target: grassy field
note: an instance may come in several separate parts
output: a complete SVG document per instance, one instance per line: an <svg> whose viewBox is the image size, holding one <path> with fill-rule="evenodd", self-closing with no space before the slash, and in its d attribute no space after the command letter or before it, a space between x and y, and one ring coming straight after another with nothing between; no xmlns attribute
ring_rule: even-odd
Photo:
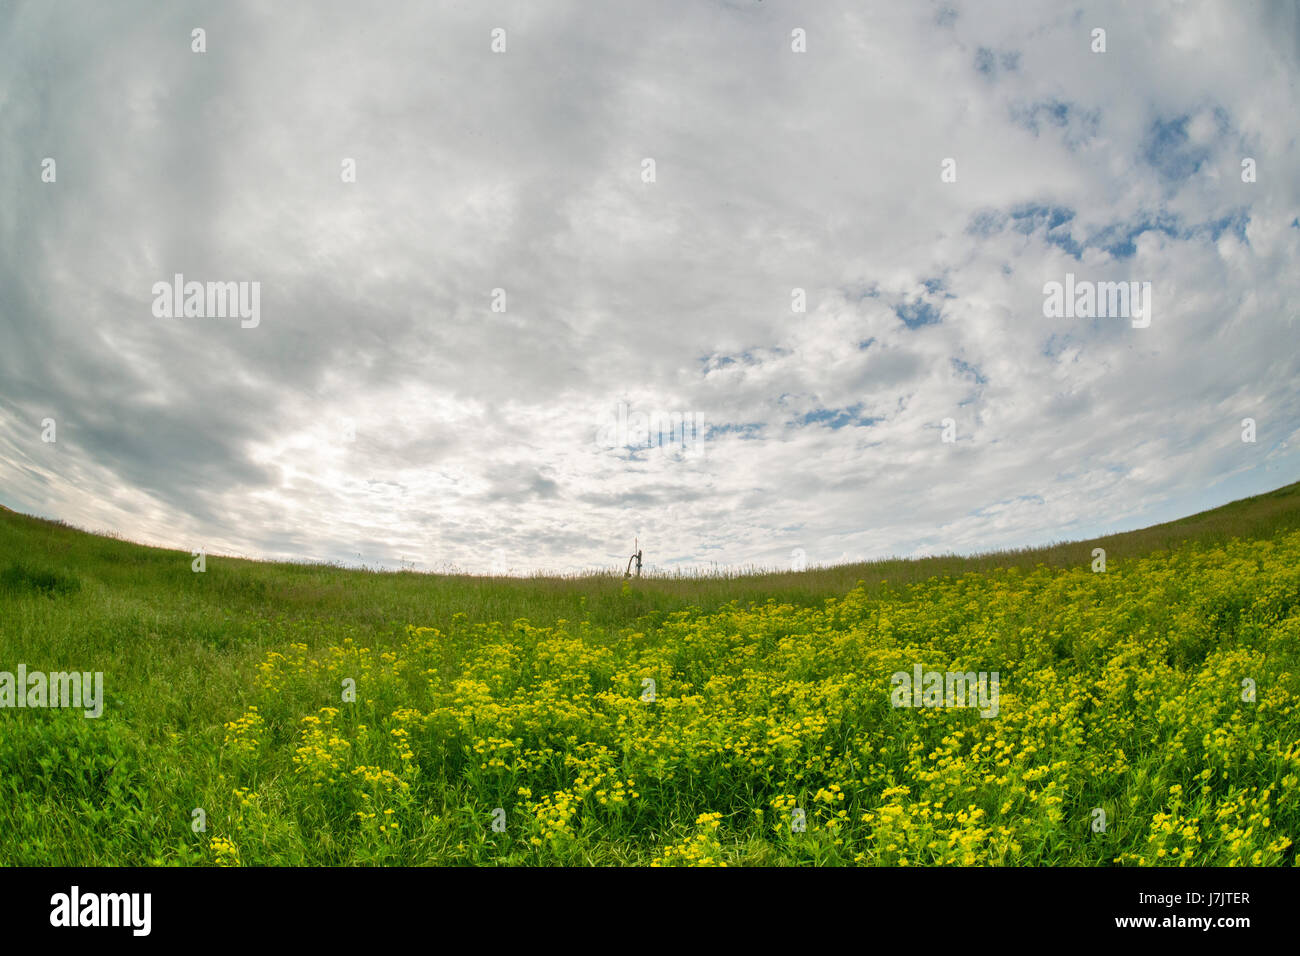
<svg viewBox="0 0 1300 956"><path fill-rule="evenodd" d="M1300 484L1162 526L1044 549L750 575L622 581L621 575L526 579L386 573L208 557L206 573L193 573L189 553L141 547L0 509L0 671L103 671L103 717L88 719L76 710L0 709L0 860L9 865L334 864L1175 864L1294 865L1300 792ZM954 706L897 706L893 675L916 669L998 674L997 715ZM1106 549L1106 572L1092 570L1094 547Z"/></svg>

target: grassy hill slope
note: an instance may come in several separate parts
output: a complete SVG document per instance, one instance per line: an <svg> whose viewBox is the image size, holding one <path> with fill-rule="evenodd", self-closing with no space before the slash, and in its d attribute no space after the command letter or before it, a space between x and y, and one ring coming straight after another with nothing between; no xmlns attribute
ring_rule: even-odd
<svg viewBox="0 0 1300 956"><path fill-rule="evenodd" d="M1041 549L726 577L621 579L619 575L523 579L374 572L208 557L206 573L193 573L189 553L149 548L0 510L0 671L103 671L106 702L99 720L71 711L0 709L0 864L385 863L1172 863L1293 863L1300 791L1300 484L1149 529ZM965 710L890 707L890 676L920 666L1001 673L1003 699L993 720ZM1111 820L1103 840L1088 828L1098 808ZM1091 550L1107 549L1107 573L1090 572ZM342 700L340 679L356 680L357 701ZM490 828L498 807L509 824L503 834ZM1243 679L1258 686L1259 700L1245 701Z"/></svg>
<svg viewBox="0 0 1300 956"><path fill-rule="evenodd" d="M653 610L671 611L694 605L709 610L731 601L784 601L808 606L843 594L860 582L871 588L883 581L899 584L1002 567L1083 567L1090 563L1093 548L1103 547L1111 563L1187 543L1208 546L1234 538L1260 538L1300 528L1300 482L1153 527L1081 541L967 557L951 556L885 560L805 570L698 577L643 577L630 597L622 592L622 574L522 578L363 571L318 564L271 563L208 556L206 575L193 574L188 552L151 548L0 509L0 576L16 564L36 574L47 573L86 589L76 603L112 614L135 604L182 617L184 623L174 636L218 625L230 612L292 616L303 613L382 631L395 621L420 620L440 627L457 611L478 622L526 617L539 622L575 616L581 607L595 624L626 624Z"/></svg>

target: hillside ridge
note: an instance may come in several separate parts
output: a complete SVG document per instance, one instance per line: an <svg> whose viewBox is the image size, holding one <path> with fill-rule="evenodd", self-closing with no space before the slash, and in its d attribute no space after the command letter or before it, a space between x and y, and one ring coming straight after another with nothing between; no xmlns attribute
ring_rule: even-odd
<svg viewBox="0 0 1300 956"><path fill-rule="evenodd" d="M1184 541L1225 541L1234 537L1255 538L1300 526L1300 481L1276 489L1151 526L1089 538L1056 542L1047 545L992 550L965 555L948 553L919 557L894 557L832 565L812 565L802 571L761 568L737 569L694 575L656 569L642 581L708 578L730 579L767 578L796 575L841 574L852 569L872 570L907 565L926 566L970 564L970 571L995 566L1042 563L1057 567L1090 559L1092 548L1103 547L1109 557L1130 557L1168 548ZM190 553L181 549L147 545L113 535L87 531L63 521L36 517L1 506L2 518L33 531L42 528L61 534L82 536L126 549L137 549L161 555L185 555L188 562ZM459 572L384 570L345 566L330 562L266 560L211 554L207 559L283 568L329 568L359 574L383 574L523 580L515 576L496 576ZM613 568L605 572L527 575L526 579L552 579L563 580L622 575ZM11 529L0 526L0 535Z"/></svg>

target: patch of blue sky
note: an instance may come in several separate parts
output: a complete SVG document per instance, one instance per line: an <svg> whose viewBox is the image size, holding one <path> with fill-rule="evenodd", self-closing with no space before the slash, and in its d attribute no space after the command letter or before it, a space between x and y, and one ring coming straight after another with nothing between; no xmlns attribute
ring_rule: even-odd
<svg viewBox="0 0 1300 956"><path fill-rule="evenodd" d="M1095 138L1100 128L1101 114L1098 109L1089 110L1075 103L1054 98L1031 102L1014 102L1008 108L1011 122L1038 137L1044 129L1054 129L1061 132L1066 147L1071 150L1077 150Z"/></svg>
<svg viewBox="0 0 1300 956"><path fill-rule="evenodd" d="M822 408L811 411L788 423L795 426L824 425L835 431L850 425L858 427L868 427L884 420L882 418L862 417L863 405L859 404L838 409Z"/></svg>
<svg viewBox="0 0 1300 956"><path fill-rule="evenodd" d="M921 280L921 284L925 289L928 294L934 295L939 293L943 293L945 298L956 298L956 296L948 292L945 280L940 277L935 277Z"/></svg>
<svg viewBox="0 0 1300 956"><path fill-rule="evenodd" d="M908 329L915 329L927 325L942 323L941 310L919 298L909 303L903 303L894 307L895 314L904 324Z"/></svg>
<svg viewBox="0 0 1300 956"><path fill-rule="evenodd" d="M705 440L709 441L716 440L716 437L726 435L736 435L740 438L748 440L760 438L765 425L761 423L731 423L720 425L708 425Z"/></svg>
<svg viewBox="0 0 1300 956"><path fill-rule="evenodd" d="M1038 203L1028 203L1014 207L1007 213L996 210L982 210L973 214L966 230L968 234L983 238L999 234L1009 228L1027 237L1041 233L1044 241L1061 249L1075 259L1080 259L1085 248L1100 248L1119 260L1136 254L1136 238L1147 232L1160 232L1172 239L1183 241L1205 240L1216 242L1225 231L1231 231L1244 242L1248 242L1246 229L1250 221L1248 207L1241 207L1217 218L1198 223L1187 224L1178 215L1165 211L1143 215L1136 219L1114 222L1093 231L1082 240L1075 237L1073 229L1075 212L1067 207Z"/></svg>
<svg viewBox="0 0 1300 956"><path fill-rule="evenodd" d="M999 69L1009 72L1015 72L1019 70L1021 55L1020 51L1011 50L998 52L988 47L979 47L975 53L974 67L977 72L989 79L995 79Z"/></svg>
<svg viewBox="0 0 1300 956"><path fill-rule="evenodd" d="M730 355L721 354L701 355L696 360L703 366L706 373L734 365L751 366L759 365L773 357L779 357L789 354L790 350L778 347L753 350L746 350L742 352Z"/></svg>
<svg viewBox="0 0 1300 956"><path fill-rule="evenodd" d="M1212 155L1209 145L1193 141L1187 129L1192 116L1186 115L1155 118L1148 128L1141 147L1141 157L1164 180L1169 183L1187 179L1196 174ZM1231 125L1228 115L1220 108L1215 108L1214 115L1220 138L1228 133Z"/></svg>
<svg viewBox="0 0 1300 956"><path fill-rule="evenodd" d="M977 367L957 358L952 358L951 363L954 369L958 374L971 376L977 385L984 385L988 383L987 379Z"/></svg>

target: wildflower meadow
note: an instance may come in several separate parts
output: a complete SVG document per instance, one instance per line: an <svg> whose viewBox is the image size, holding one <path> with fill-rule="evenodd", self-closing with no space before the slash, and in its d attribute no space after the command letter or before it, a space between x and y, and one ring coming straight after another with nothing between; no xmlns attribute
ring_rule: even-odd
<svg viewBox="0 0 1300 956"><path fill-rule="evenodd" d="M75 658L95 661L106 682L102 717L66 710L0 710L0 825L4 862L225 865L872 865L1293 866L1300 808L1300 530L1248 537L1200 534L1098 564L1053 553L1006 556L1003 568L954 560L935 574L863 567L864 580L836 594L792 589L790 576L707 582L579 578L564 582L450 579L229 562L207 578L169 570L177 557L7 515L5 533L47 542L47 556L86 548L103 557L106 583L60 570L7 572L4 654L55 671ZM964 706L949 693L899 692L899 684L919 672L995 677L996 707Z"/></svg>

